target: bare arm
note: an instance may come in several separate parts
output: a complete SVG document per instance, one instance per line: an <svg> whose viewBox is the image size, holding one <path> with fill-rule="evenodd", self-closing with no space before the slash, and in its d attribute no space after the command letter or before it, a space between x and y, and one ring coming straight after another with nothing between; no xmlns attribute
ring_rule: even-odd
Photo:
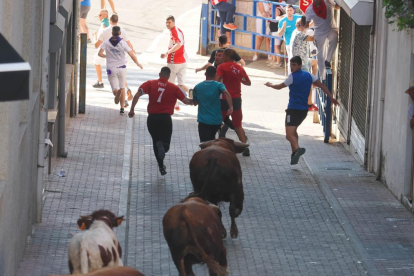
<svg viewBox="0 0 414 276"><path fill-rule="evenodd" d="M222 78L221 76L217 75L215 77L215 81L220 82L221 82Z"/></svg>
<svg viewBox="0 0 414 276"><path fill-rule="evenodd" d="M329 90L320 80L316 80L313 84L318 87L322 89L326 95L330 98L331 102L335 105L338 105L339 104L337 100L333 98L333 97Z"/></svg>
<svg viewBox="0 0 414 276"><path fill-rule="evenodd" d="M241 58L238 62L243 68L245 65L245 61L242 59Z"/></svg>
<svg viewBox="0 0 414 276"><path fill-rule="evenodd" d="M186 97L182 100L181 100L184 104L189 105L194 105L194 100L192 99L190 99Z"/></svg>
<svg viewBox="0 0 414 276"><path fill-rule="evenodd" d="M225 96L226 101L228 104L229 108L226 115L227 116L231 115L233 111L233 108L232 99L228 91L226 90L223 91L224 98Z"/></svg>
<svg viewBox="0 0 414 276"><path fill-rule="evenodd" d="M312 21L307 21L306 24L306 28L312 28L314 25L313 19Z"/></svg>
<svg viewBox="0 0 414 276"><path fill-rule="evenodd" d="M134 49L132 44L129 39L128 41L126 41L127 44L133 51Z"/></svg>
<svg viewBox="0 0 414 276"><path fill-rule="evenodd" d="M288 86L285 85L285 83L275 84L269 83L271 82L267 82L266 84L265 82L265 85L274 89L275 89L279 90L284 88Z"/></svg>
<svg viewBox="0 0 414 276"><path fill-rule="evenodd" d="M241 83L247 86L251 86L251 82L248 76L247 77L247 73L246 76L242 78Z"/></svg>
<svg viewBox="0 0 414 276"><path fill-rule="evenodd" d="M98 56L103 57L101 58L106 58L106 56L104 53L103 55L104 49L101 48L99 51Z"/></svg>
<svg viewBox="0 0 414 276"><path fill-rule="evenodd" d="M130 118L134 117L135 113L134 114L134 109L139 99L143 94L144 96L144 91L141 89L139 89L137 93L136 93L134 97L131 105L130 112L129 111L128 115Z"/></svg>
<svg viewBox="0 0 414 276"><path fill-rule="evenodd" d="M278 35L279 37L283 36L284 33L286 28L286 22L287 21L283 22L283 25L281 29L279 30Z"/></svg>
<svg viewBox="0 0 414 276"><path fill-rule="evenodd" d="M165 53L163 54L161 54L161 58L166 58L169 54L174 52L178 50L181 46L181 42L179 42L172 47L174 48L172 48Z"/></svg>
<svg viewBox="0 0 414 276"><path fill-rule="evenodd" d="M98 48L102 45L103 41L101 40L97 40L97 42L95 44L95 48Z"/></svg>
<svg viewBox="0 0 414 276"><path fill-rule="evenodd" d="M134 51L132 50L128 52L129 55L137 65L138 66L142 69L143 69L143 66L139 63Z"/></svg>
<svg viewBox="0 0 414 276"><path fill-rule="evenodd" d="M200 71L206 70L209 66L212 66L212 64L208 62L203 66L204 67L198 68L194 71L197 73Z"/></svg>
<svg viewBox="0 0 414 276"><path fill-rule="evenodd" d="M312 36L306 36L308 37L304 40L307 41L314 41L314 37Z"/></svg>

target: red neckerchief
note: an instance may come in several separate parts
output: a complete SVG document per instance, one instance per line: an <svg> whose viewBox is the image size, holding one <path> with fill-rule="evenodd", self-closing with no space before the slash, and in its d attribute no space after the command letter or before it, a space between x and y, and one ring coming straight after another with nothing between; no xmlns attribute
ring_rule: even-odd
<svg viewBox="0 0 414 276"><path fill-rule="evenodd" d="M318 7L317 8L314 2L313 5L313 9L315 13L317 16L326 20L327 16L327 8L324 0L322 0L320 6Z"/></svg>

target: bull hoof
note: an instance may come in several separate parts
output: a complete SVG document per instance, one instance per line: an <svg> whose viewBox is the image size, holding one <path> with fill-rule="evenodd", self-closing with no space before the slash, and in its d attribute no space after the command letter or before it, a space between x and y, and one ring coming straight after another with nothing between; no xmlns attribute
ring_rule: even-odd
<svg viewBox="0 0 414 276"><path fill-rule="evenodd" d="M233 238L233 239L238 237L238 230L236 229L235 231L231 231L231 232L230 235L231 233L231 238Z"/></svg>

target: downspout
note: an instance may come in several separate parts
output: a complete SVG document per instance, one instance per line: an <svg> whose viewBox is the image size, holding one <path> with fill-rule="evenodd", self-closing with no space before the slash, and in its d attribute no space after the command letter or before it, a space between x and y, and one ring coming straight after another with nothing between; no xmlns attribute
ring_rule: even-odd
<svg viewBox="0 0 414 276"><path fill-rule="evenodd" d="M44 186L45 146L46 148L45 142L46 136L48 129L47 123L48 111L48 87L49 65L49 45L50 23L50 0L44 0L43 13L43 23L42 46L42 79L41 83L40 106L40 123L39 127L38 150L37 179L37 195L36 218L36 222L40 224L42 217L42 212L43 194Z"/></svg>
<svg viewBox="0 0 414 276"><path fill-rule="evenodd" d="M78 47L79 43L78 38L78 26L79 18L78 20L79 12L79 4L78 0L74 0L73 3L72 22L73 26L72 30L72 44L73 42L72 49L72 55L73 53L72 59L74 67L73 69L74 71L74 78L73 87L74 93L72 99L72 105L73 107L72 114L75 118L77 114L77 103L78 81Z"/></svg>
<svg viewBox="0 0 414 276"><path fill-rule="evenodd" d="M66 65L66 51L67 37L66 39L67 33L65 29L65 36L63 44L61 49L59 67L59 85L58 96L59 100L58 107L59 118L58 133L58 155L62 157L67 157L68 152L65 152L65 100L66 92L65 94Z"/></svg>
<svg viewBox="0 0 414 276"><path fill-rule="evenodd" d="M355 42L355 23L356 22L352 21L352 32L351 53L350 69L349 88L348 107L348 111L347 132L347 144L350 145L351 139L352 116L352 111L353 91L353 72L354 62Z"/></svg>
<svg viewBox="0 0 414 276"><path fill-rule="evenodd" d="M376 55L375 51L376 47L375 33L376 25L376 0L374 0L373 17L373 23L371 27L370 38L370 46L369 69L368 86L367 93L368 91L367 100L367 106L365 126L365 141L364 164L364 169L368 169L369 148L370 144L370 140L371 112L372 105L371 101L372 99L372 95L374 87L372 83L373 82L374 62L374 56Z"/></svg>

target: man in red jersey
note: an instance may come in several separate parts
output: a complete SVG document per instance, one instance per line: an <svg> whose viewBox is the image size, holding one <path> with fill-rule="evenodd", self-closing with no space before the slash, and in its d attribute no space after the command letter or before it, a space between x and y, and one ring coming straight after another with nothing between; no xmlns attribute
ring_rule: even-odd
<svg viewBox="0 0 414 276"><path fill-rule="evenodd" d="M189 90L185 85L186 74L187 66L186 62L188 58L185 49L185 44L184 35L182 31L175 26L175 18L171 15L166 18L166 26L170 31L170 40L167 53L161 54L161 58L167 58L167 65L171 71L169 82L176 83L176 79L179 87L187 93ZM179 110L178 104L174 107Z"/></svg>
<svg viewBox="0 0 414 276"><path fill-rule="evenodd" d="M163 162L166 152L169 151L172 133L172 123L171 116L174 112L174 106L177 100L178 99L189 106L194 104L192 99L187 98L185 93L175 84L168 82L171 72L171 70L167 67L163 67L159 74L160 78L156 80L151 80L144 83L139 87L138 91L134 96L130 111L128 115L131 118L135 115L134 110L139 98L144 94L148 94L149 98L149 102L147 108L148 113L147 124L148 129L153 141L153 148L158 164L161 175L166 175L166 168Z"/></svg>
<svg viewBox="0 0 414 276"><path fill-rule="evenodd" d="M219 82L223 79L223 83L232 97L233 105L232 121L236 132L241 142L246 143L247 139L244 129L242 127L242 119L243 117L241 103L241 84L249 86L251 85L251 81L242 66L235 62L236 50L227 48L224 52L223 60L224 62L218 67L215 80ZM221 101L222 109L223 121L225 121L226 113L229 108L226 101L222 99ZM247 147L246 150L243 154L245 156L250 156L250 152Z"/></svg>

